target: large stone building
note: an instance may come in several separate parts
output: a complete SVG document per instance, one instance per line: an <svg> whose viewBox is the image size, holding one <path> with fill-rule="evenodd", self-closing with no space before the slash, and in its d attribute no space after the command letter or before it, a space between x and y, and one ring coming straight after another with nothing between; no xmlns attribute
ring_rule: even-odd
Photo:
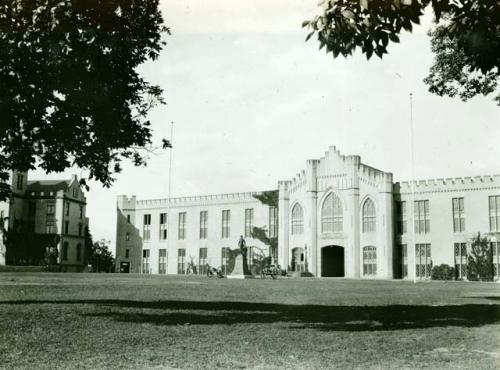
<svg viewBox="0 0 500 370"><path fill-rule="evenodd" d="M62 267L62 271L82 271L84 263L85 230L88 224L86 216L86 198L80 187L78 179L74 176L68 180L40 180L28 181L28 172L13 172L10 177L10 184L12 188L12 195L8 201L0 202L0 219L4 224L4 228L8 230L7 253L6 259L8 264L22 264L37 265L41 263L44 258L45 251L48 246L58 247L58 262Z"/></svg>
<svg viewBox="0 0 500 370"><path fill-rule="evenodd" d="M499 244L496 238L500 228L500 175L426 180L394 183L392 174L363 164L358 155L343 156L332 146L320 160L307 160L306 169L290 180L278 182L279 198L278 210L262 204L250 193L242 193L153 200L138 200L124 196L118 198L116 258L123 271L169 274L185 273L189 262L203 274L203 265L225 266L228 247L235 249L239 235L244 235L252 251L267 251L267 247L250 235L253 226L266 226L270 236L278 236L277 260L280 265L294 271L307 271L319 277L379 278L384 279L401 278L428 279L433 265L446 264L456 267L458 278L464 277L466 261L467 246L473 236L479 232L490 237L494 247L495 275L499 274Z"/></svg>

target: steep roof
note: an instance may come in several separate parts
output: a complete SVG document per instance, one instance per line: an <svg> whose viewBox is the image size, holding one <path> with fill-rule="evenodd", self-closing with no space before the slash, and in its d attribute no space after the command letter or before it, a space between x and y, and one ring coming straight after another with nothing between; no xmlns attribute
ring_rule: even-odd
<svg viewBox="0 0 500 370"><path fill-rule="evenodd" d="M60 190L66 191L73 180L40 180L38 181L28 181L27 190L29 192L56 192Z"/></svg>

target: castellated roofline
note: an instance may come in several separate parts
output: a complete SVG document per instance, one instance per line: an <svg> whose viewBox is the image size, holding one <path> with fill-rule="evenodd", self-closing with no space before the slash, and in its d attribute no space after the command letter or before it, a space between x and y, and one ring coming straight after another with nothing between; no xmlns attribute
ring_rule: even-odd
<svg viewBox="0 0 500 370"><path fill-rule="evenodd" d="M253 200L258 201L254 196L264 193L266 191L260 191L258 192L245 192L229 193L195 196L191 196L168 198L136 200L135 196L128 197L124 195L118 196L118 203L124 206L120 208L134 208L137 206L150 206L154 205L158 206L163 205L180 205L210 201L227 201L236 200L240 201L245 200Z"/></svg>
<svg viewBox="0 0 500 370"><path fill-rule="evenodd" d="M393 173L382 171L362 163L360 155L342 155L336 146L330 146L328 151L319 159L310 159L305 162L308 168L312 166L326 166L326 172L330 168L334 167L336 171L343 172L349 172L353 169L358 171L359 175L365 179L377 183L393 183ZM290 181L290 186L294 189L306 184L306 170L303 170L296 174ZM325 167L317 175L324 175Z"/></svg>
<svg viewBox="0 0 500 370"><path fill-rule="evenodd" d="M441 178L420 180L410 181L405 181L394 183L398 186L403 190L410 190L413 185L418 188L425 188L438 186L443 185L461 185L482 184L495 183L500 184L500 175L485 175L483 176L466 177L446 178Z"/></svg>

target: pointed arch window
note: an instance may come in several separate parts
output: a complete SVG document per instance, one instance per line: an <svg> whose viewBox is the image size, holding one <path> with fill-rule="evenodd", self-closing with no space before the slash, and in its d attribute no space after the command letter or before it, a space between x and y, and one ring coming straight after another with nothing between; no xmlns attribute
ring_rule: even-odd
<svg viewBox="0 0 500 370"><path fill-rule="evenodd" d="M303 210L300 204L296 203L292 209L291 226L291 234L303 234Z"/></svg>
<svg viewBox="0 0 500 370"><path fill-rule="evenodd" d="M322 231L323 233L334 232L342 232L343 228L343 217L342 204L338 196L331 192L327 197L323 203L321 214Z"/></svg>
<svg viewBox="0 0 500 370"><path fill-rule="evenodd" d="M363 205L362 210L362 216L363 226L362 228L363 232L375 232L376 228L376 218L375 205L373 201L369 198L370 199L367 199Z"/></svg>

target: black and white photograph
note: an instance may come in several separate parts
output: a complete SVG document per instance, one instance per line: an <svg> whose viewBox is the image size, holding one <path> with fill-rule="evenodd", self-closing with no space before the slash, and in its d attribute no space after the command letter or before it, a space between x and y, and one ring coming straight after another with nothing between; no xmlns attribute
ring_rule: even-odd
<svg viewBox="0 0 500 370"><path fill-rule="evenodd" d="M0 0L0 369L500 369L500 2L496 0Z"/></svg>

